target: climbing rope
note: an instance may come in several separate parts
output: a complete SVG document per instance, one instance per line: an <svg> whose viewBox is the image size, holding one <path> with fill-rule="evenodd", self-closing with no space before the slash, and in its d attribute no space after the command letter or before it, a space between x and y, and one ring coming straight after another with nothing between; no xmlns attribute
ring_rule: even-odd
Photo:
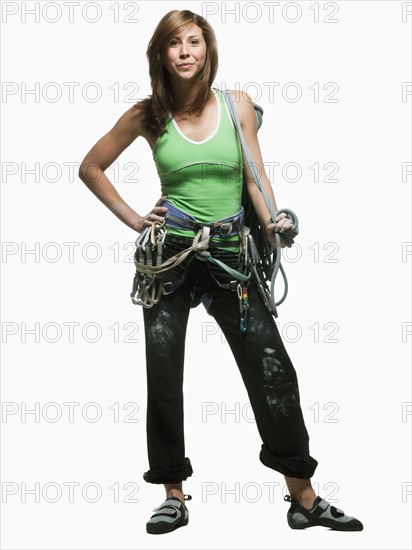
<svg viewBox="0 0 412 550"><path fill-rule="evenodd" d="M252 157L244 137L238 117L231 97L227 90L223 91L229 111L241 142L244 154L256 184L261 192L267 208L271 216L271 221L275 222L277 216L282 213L286 213L288 218L292 223L292 227L283 233L274 232L276 245L270 248L265 231L265 238L267 258L260 258L270 281L270 294L263 286L259 280L261 292L265 292L267 303L270 307L270 310L276 318L278 316L276 306L280 305L286 298L288 291L288 284L286 274L281 263L281 239L285 242L286 246L291 247L294 242L294 238L299 232L297 215L291 210L287 208L280 209L275 212L272 202L262 184L256 165L253 161ZM282 297L277 303L275 300L275 285L277 274L280 269L284 282L284 292ZM257 128L259 128L262 120L262 109L255 105L256 120ZM257 268L255 274L258 275Z"/></svg>

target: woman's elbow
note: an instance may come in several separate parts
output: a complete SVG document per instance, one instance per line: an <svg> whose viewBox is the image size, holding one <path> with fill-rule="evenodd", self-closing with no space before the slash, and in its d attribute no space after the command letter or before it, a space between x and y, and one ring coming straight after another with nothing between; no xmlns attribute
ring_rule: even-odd
<svg viewBox="0 0 412 550"><path fill-rule="evenodd" d="M98 180L100 175L104 172L103 168L96 163L97 162L83 160L80 164L78 172L78 176L80 180L87 185L94 182Z"/></svg>

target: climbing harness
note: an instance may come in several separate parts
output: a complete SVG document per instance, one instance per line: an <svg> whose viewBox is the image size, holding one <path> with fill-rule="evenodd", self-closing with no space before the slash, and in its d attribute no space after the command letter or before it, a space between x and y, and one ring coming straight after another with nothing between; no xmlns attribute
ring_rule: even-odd
<svg viewBox="0 0 412 550"><path fill-rule="evenodd" d="M199 222L194 218L176 207L166 200L163 204L167 205L168 211L162 224L152 222L138 237L135 242L136 250L134 256L136 272L133 282L132 291L130 295L133 303L148 308L159 302L162 294L169 294L177 287L172 281L166 282L158 275L179 265L193 252L198 259L217 265L234 279L233 283L239 281L249 281L251 274L241 273L213 256L208 249L212 248L233 245L232 241L220 238L214 242L210 239L214 237L229 237L238 234L242 227L243 221L243 209L234 216L208 224ZM186 228L198 231L189 247L169 258L162 263L162 251L170 219L174 227Z"/></svg>
<svg viewBox="0 0 412 550"><path fill-rule="evenodd" d="M136 270L130 295L133 303L148 308L158 303L162 295L168 295L176 289L179 283L164 280L163 274L179 265L193 254L199 259L216 265L233 278L229 283L222 283L213 277L219 286L237 292L239 302L240 324L240 332L247 333L249 319L249 299L248 286L252 277L256 282L259 292L267 308L272 315L278 317L276 306L280 305L286 298L288 290L287 278L281 263L281 240L290 248L294 242L294 238L299 232L297 216L292 210L285 208L275 212L271 201L261 182L257 169L246 143L230 94L225 90L224 95L234 125L243 148L246 160L271 216L269 223L275 220L278 215L284 212L292 223L292 228L281 234L275 232L275 246L270 246L263 228L265 246L263 256L261 256L249 228L244 223L244 212L243 208L233 216L211 223L200 222L168 201L163 203L168 209L163 223L153 222L135 240L136 249L134 259ZM197 233L189 246L163 262L163 251L168 227L189 229ZM231 238L237 235L240 246L238 269L234 269L212 255L210 249L234 246L236 242ZM275 280L280 269L284 280L284 292L281 299L275 303ZM254 102L257 130L262 123L263 109Z"/></svg>

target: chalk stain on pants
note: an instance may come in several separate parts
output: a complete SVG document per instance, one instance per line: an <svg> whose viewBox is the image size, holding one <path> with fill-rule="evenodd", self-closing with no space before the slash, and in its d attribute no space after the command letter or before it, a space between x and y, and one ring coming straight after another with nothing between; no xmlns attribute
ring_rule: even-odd
<svg viewBox="0 0 412 550"><path fill-rule="evenodd" d="M269 348L265 348L264 351L265 354L262 359L263 374L264 382L261 387L272 415L275 417L278 412L285 416L289 416L291 408L295 409L300 407L298 389L297 385L293 381L285 380L285 370L280 362L276 357L276 350Z"/></svg>

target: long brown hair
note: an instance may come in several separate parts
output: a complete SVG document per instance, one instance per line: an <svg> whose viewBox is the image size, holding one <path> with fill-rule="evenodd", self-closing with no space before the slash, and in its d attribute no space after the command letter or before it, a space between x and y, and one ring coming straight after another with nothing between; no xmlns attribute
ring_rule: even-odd
<svg viewBox="0 0 412 550"><path fill-rule="evenodd" d="M199 89L194 99L188 106L186 112L196 112L202 110L207 101L218 67L218 52L216 36L211 26L205 18L189 10L172 10L165 14L158 24L149 42L146 54L149 64L149 71L152 91L152 95L140 102L144 105L144 114L143 126L147 132L157 137L163 134L166 121L169 112L175 114L175 105L170 82L169 74L163 63L163 58L169 39L187 23L193 23L201 28L207 49L205 64L198 76L199 80Z"/></svg>

